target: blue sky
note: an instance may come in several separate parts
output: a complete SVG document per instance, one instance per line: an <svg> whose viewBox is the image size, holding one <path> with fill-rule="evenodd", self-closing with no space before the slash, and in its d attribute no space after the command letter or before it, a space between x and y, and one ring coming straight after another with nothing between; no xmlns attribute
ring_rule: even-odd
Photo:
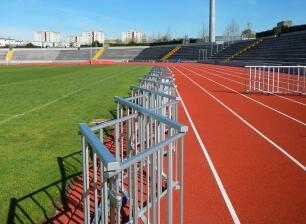
<svg viewBox="0 0 306 224"><path fill-rule="evenodd" d="M190 37L196 37L200 33L203 22L208 27L208 18L209 0L155 0L153 1L143 0L44 0L0 0L0 37L11 37L21 39L32 40L34 35L34 31L44 29L55 30L61 32L61 37L64 39L66 35L72 34L91 29L96 29L103 30L107 37L120 37L122 31L134 28L152 35L159 33L164 34L169 26L173 36L177 37L187 35ZM259 31L272 28L278 21L285 20L292 20L295 25L306 23L306 0L216 0L216 9L217 35L223 34L226 26L233 18L237 21L241 29L245 27L247 22L251 22L254 30Z"/></svg>

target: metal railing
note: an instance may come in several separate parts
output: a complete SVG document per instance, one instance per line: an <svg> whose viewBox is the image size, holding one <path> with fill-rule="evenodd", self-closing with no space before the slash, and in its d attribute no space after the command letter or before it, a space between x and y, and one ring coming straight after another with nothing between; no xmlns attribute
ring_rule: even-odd
<svg viewBox="0 0 306 224"><path fill-rule="evenodd" d="M173 198L174 190L179 190L179 223L183 223L183 174L184 146L183 137L187 131L187 127L177 122L179 98L175 94L174 78L168 69L154 68L140 82L140 86L131 86L132 96L128 98L115 97L117 118L91 127L80 123L80 131L82 136L83 166L84 210L84 223L153 223L161 223L161 220L167 220L168 224L173 223ZM161 200L164 196L168 202L166 208L162 208ZM162 218L163 215L168 217Z"/></svg>
<svg viewBox="0 0 306 224"><path fill-rule="evenodd" d="M305 95L306 83L306 66L246 66L246 71L245 82L246 92L258 92L272 94L296 94Z"/></svg>

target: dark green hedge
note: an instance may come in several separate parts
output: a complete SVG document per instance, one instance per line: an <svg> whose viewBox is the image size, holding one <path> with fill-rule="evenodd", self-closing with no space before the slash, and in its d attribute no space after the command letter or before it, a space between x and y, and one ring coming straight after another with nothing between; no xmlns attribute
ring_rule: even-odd
<svg viewBox="0 0 306 224"><path fill-rule="evenodd" d="M276 34L275 31L275 29L271 29L273 30L269 30L261 32L256 33L256 38L260 38L270 36L272 36Z"/></svg>
<svg viewBox="0 0 306 224"><path fill-rule="evenodd" d="M293 32L302 31L306 30L306 25L298 25L300 26L296 26L288 27L283 29L282 33L288 33Z"/></svg>
<svg viewBox="0 0 306 224"><path fill-rule="evenodd" d="M178 39L180 40L174 40L162 42L143 43L136 43L132 42L128 43L110 43L109 46L112 47L129 46L153 46L168 45L181 44L183 43L183 39Z"/></svg>
<svg viewBox="0 0 306 224"><path fill-rule="evenodd" d="M280 27L278 28L276 27L271 30L269 30L261 32L256 33L256 38L266 37L268 36L279 35L284 33L288 33L300 31L306 30L306 25L298 25L300 26L284 27Z"/></svg>

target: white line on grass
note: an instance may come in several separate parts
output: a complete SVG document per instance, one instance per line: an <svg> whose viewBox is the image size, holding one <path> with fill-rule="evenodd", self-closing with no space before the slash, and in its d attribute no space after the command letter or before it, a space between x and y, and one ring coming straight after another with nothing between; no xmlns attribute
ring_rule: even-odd
<svg viewBox="0 0 306 224"><path fill-rule="evenodd" d="M4 119L5 120L0 121L0 126L1 126L6 123L19 117L38 110L45 107L57 102L61 100L79 92L90 87L100 83L109 79L117 76L126 72L128 71L122 71L124 72L119 72L115 75L111 75L107 77L104 79L102 79L88 85L74 91L49 102L45 104L35 107L30 110L24 112L20 114L13 115L8 118ZM129 69L128 72L129 72L135 69ZM113 74L117 72L114 72L110 74Z"/></svg>
<svg viewBox="0 0 306 224"><path fill-rule="evenodd" d="M0 126L4 125L4 124L21 116L25 115L43 108L55 103L61 100L69 97L92 86L93 86L109 79L118 76L116 75L112 75L100 80L83 87L69 93L55 99L46 103L33 108L20 114L13 115L1 121L0 122Z"/></svg>
<svg viewBox="0 0 306 224"><path fill-rule="evenodd" d="M239 119L264 139L272 145L287 157L304 171L306 171L306 167L300 162L292 156L284 149L269 138L249 123L243 118L229 107L226 105L216 97L192 79L190 78L181 71L179 69L175 68L175 69L188 79L197 86L204 92L220 104L229 111L235 116Z"/></svg>
<svg viewBox="0 0 306 224"><path fill-rule="evenodd" d="M208 163L209 166L216 181L220 191L228 209L233 220L235 224L239 224L240 222L235 210L225 189L222 182L214 165L204 144L201 138L187 109L185 105L183 100L178 91L176 92L181 100L182 105L190 123L200 146Z"/></svg>
<svg viewBox="0 0 306 224"><path fill-rule="evenodd" d="M183 67L187 70L199 76L212 82L229 90L237 94L254 102L281 115L298 123L304 126L306 125L306 123L295 118L278 110L267 105L250 97L240 93L240 92L237 91L218 82L200 74L195 71L193 71L185 67ZM213 74L206 72L207 74L212 75L214 75Z"/></svg>

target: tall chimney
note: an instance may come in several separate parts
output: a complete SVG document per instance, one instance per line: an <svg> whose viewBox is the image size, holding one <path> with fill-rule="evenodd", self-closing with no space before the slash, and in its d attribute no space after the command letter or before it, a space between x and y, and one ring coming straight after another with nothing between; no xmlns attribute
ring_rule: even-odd
<svg viewBox="0 0 306 224"><path fill-rule="evenodd" d="M210 20L209 29L209 38L210 42L215 42L215 0L210 0L210 13L209 22Z"/></svg>

